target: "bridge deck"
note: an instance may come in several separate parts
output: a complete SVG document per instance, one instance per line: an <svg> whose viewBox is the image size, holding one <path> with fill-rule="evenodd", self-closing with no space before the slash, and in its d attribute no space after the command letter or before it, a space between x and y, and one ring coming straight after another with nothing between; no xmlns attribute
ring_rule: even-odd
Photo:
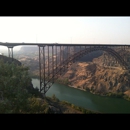
<svg viewBox="0 0 130 130"><path fill-rule="evenodd" d="M27 45L33 45L44 46L42 45L47 46L55 46L53 45L60 46L130 46L130 44L86 44L80 43L82 44L78 43L79 44L75 43L11 43L5 42L7 43L0 42L0 45L5 46L10 46L15 47L13 46Z"/></svg>

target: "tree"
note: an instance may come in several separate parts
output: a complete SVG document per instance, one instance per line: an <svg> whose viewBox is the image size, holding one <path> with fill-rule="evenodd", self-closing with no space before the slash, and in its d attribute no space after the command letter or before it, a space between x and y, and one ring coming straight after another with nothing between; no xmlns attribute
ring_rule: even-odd
<svg viewBox="0 0 130 130"><path fill-rule="evenodd" d="M0 62L0 91L2 94L2 98L0 104L0 112L5 112L5 113L10 111L11 112L19 112L20 110L24 110L28 101L27 99L30 95L27 90L27 88L30 84L31 82L31 78L29 76L28 71L29 67L19 66L13 63L9 64L10 63L4 63L1 59ZM6 108L8 109L3 109Z"/></svg>

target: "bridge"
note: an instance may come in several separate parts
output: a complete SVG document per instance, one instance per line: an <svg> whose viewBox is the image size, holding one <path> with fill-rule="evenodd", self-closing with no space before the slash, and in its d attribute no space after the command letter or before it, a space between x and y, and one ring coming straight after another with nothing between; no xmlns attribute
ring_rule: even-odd
<svg viewBox="0 0 130 130"><path fill-rule="evenodd" d="M116 44L68 44L48 43L5 43L0 42L0 45L8 47L8 51L9 57L11 57L13 62L13 49L15 46L34 45L36 46L37 45L39 49L39 68L40 86L40 92L44 94L45 95L46 93L52 85L59 77L60 76L64 74L67 70L75 61L88 54L94 51L96 51L100 50L105 51L115 58L116 61L120 64L123 69L127 69L128 70L130 65L129 63L129 59L127 58L127 54L130 53L130 45Z"/></svg>

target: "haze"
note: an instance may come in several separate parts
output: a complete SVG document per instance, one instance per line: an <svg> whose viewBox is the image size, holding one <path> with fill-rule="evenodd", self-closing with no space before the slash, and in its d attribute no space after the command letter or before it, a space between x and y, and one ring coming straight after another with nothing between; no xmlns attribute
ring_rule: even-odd
<svg viewBox="0 0 130 130"><path fill-rule="evenodd" d="M90 43L94 44L98 43L105 44L130 44L130 35L129 37L130 31L130 17L0 17L0 42L26 42L37 43L56 43L54 42L61 43ZM0 50L4 50L8 48L1 46L0 46ZM21 46L13 48L19 50Z"/></svg>

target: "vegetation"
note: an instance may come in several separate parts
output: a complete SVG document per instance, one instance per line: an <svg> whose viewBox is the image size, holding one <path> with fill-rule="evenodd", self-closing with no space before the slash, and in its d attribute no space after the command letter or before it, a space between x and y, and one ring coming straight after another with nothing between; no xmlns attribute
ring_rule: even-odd
<svg viewBox="0 0 130 130"><path fill-rule="evenodd" d="M124 96L123 92L119 92L115 93L109 93L105 96L109 96L118 98L122 98Z"/></svg>
<svg viewBox="0 0 130 130"><path fill-rule="evenodd" d="M70 83L68 78L63 78L65 79L57 79L57 81L55 82L60 83L65 85L69 85Z"/></svg>
<svg viewBox="0 0 130 130"><path fill-rule="evenodd" d="M24 66L18 65L13 62L13 63L6 63L2 60L0 60L0 113L26 113L30 114L33 113L55 113L54 109L53 111L50 107L49 97L44 97L44 99L43 100L42 95L36 87L34 90L32 83L31 85L31 80L30 76L28 72L29 68ZM73 104L59 101L59 100L54 94L51 98L53 102L51 104L61 104L63 108L63 104L67 106L65 107L70 107L74 109L72 110L77 110L83 113L95 113L93 112L80 107L78 107ZM60 113L65 113L62 111L60 111ZM53 105L53 109L56 107Z"/></svg>
<svg viewBox="0 0 130 130"><path fill-rule="evenodd" d="M4 63L1 59L0 64L0 98L1 96L0 103L0 113L37 113L44 113L48 112L49 108L47 111L47 104L42 105L40 101L36 99L36 96L41 96L38 90L39 89L33 89L35 88L31 87L31 78L29 77L28 70L30 68L22 66L15 65L17 64L11 63L12 64Z"/></svg>
<svg viewBox="0 0 130 130"><path fill-rule="evenodd" d="M62 104L70 106L70 107L83 113L84 114L99 114L99 112L94 112L90 110L88 110L84 108L78 106L74 106L76 105L70 103L66 101L61 101Z"/></svg>
<svg viewBox="0 0 130 130"><path fill-rule="evenodd" d="M127 99L125 98L129 99L128 98L126 94L125 96L123 92L119 92L111 93L113 92L105 93L101 93L103 94L95 92L92 88L92 90L86 89L86 91L88 91L94 94L102 96L105 96L117 98L122 98Z"/></svg>
<svg viewBox="0 0 130 130"><path fill-rule="evenodd" d="M130 101L130 97L126 95L123 96L123 97L125 100Z"/></svg>
<svg viewBox="0 0 130 130"><path fill-rule="evenodd" d="M57 102L59 102L59 100L55 95L54 93L52 96L52 99Z"/></svg>

